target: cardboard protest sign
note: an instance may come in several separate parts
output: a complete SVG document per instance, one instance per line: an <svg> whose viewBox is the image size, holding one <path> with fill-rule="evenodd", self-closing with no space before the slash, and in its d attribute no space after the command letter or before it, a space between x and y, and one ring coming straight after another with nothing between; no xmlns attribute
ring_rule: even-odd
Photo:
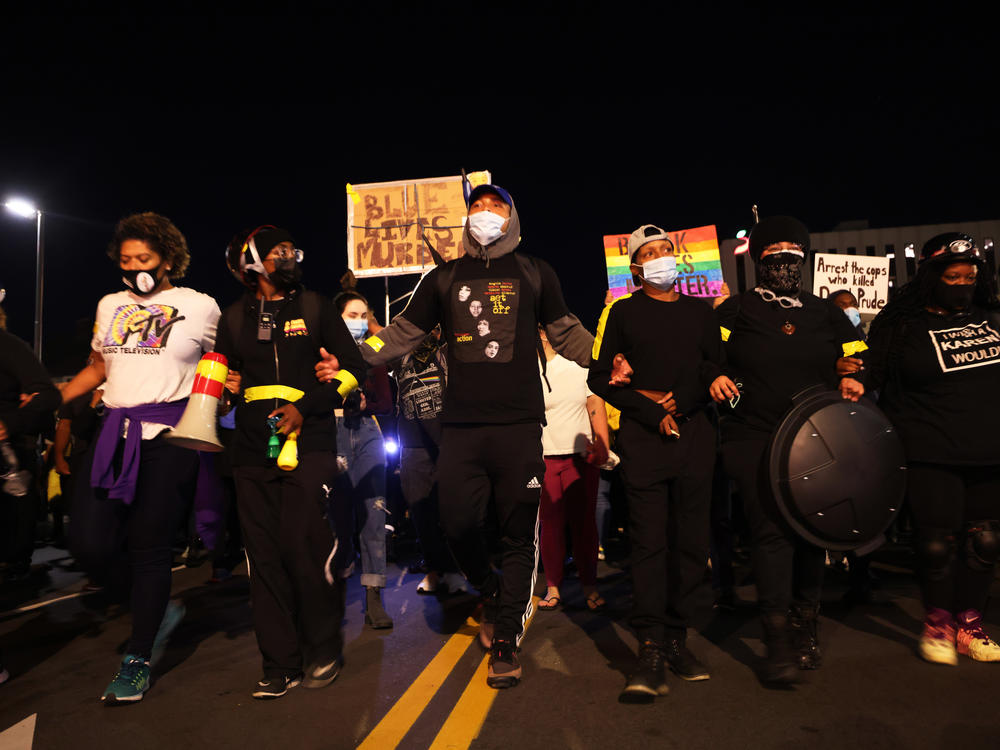
<svg viewBox="0 0 1000 750"><path fill-rule="evenodd" d="M678 272L677 290L686 295L711 298L719 296L723 281L717 235L715 224L668 233L674 245ZM604 236L604 245L608 275L609 289L615 298L636 290L629 267L628 234Z"/></svg>
<svg viewBox="0 0 1000 750"><path fill-rule="evenodd" d="M348 265L357 277L385 276L423 273L435 265L423 234L445 261L459 258L464 252L462 234L467 212L463 193L461 176L446 177L353 185L347 185L347 247ZM490 182L491 178L489 171L469 173L468 178L473 187Z"/></svg>
<svg viewBox="0 0 1000 750"><path fill-rule="evenodd" d="M863 256L817 253L814 258L813 293L822 298L826 298L833 292L846 289L857 297L859 312L863 315L874 316L884 307L888 298L889 282L889 259L884 257Z"/></svg>

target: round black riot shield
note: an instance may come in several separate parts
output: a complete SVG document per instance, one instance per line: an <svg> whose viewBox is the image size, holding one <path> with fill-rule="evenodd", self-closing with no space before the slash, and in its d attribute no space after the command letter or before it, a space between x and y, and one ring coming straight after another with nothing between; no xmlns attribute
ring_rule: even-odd
<svg viewBox="0 0 1000 750"><path fill-rule="evenodd" d="M773 437L768 458L769 481L780 512L796 533L810 543L832 550L850 550L877 544L900 508L905 488L906 465L902 445L894 429L880 410L866 398L854 403L842 399L839 392L816 386L800 393L793 400L793 406L779 425Z"/></svg>

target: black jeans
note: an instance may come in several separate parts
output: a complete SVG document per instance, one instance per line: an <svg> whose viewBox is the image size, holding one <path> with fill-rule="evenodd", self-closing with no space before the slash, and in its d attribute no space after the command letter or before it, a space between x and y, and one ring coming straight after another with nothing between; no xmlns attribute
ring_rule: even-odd
<svg viewBox="0 0 1000 750"><path fill-rule="evenodd" d="M541 424L532 423L507 425L448 425L444 427L438 465L441 521L448 542L460 567L473 586L487 597L499 592L499 608L495 630L495 637L520 641L524 623L530 613L530 602L537 572L538 546L538 512L545 465L542 457ZM492 495L502 544L501 575L499 581L490 564L485 528Z"/></svg>
<svg viewBox="0 0 1000 750"><path fill-rule="evenodd" d="M630 623L640 641L649 639L661 643L674 638L684 643L688 623L693 613L696 592L702 582L709 550L709 517L716 446L715 431L703 413L680 426L681 438L666 437L642 425L623 418L617 441L622 457L622 474L629 507L629 530L632 547L631 563L634 603Z"/></svg>
<svg viewBox="0 0 1000 750"><path fill-rule="evenodd" d="M126 585L130 578L131 588L132 634L125 652L148 658L170 595L174 536L185 518L193 497L199 463L198 452L170 445L160 437L142 441L136 492L131 506L107 497L107 491L90 487L90 472L93 459L93 442L74 485L73 510L70 527L70 553L89 575L112 584ZM119 452L124 441L119 440Z"/></svg>
<svg viewBox="0 0 1000 750"><path fill-rule="evenodd" d="M436 466L438 455L437 449L431 450L421 446L413 447L403 446L400 456L400 478L401 490L410 512L423 554L426 566L429 570L440 574L456 572L457 566L446 543L440 523L438 479Z"/></svg>
<svg viewBox="0 0 1000 750"><path fill-rule="evenodd" d="M724 442L722 450L725 472L736 481L752 536L752 564L757 587L758 604L762 614L783 614L787 612L793 600L814 606L819 603L825 566L825 550L803 540L790 529L781 517L767 483L767 469L763 462L770 442L769 436L762 436L761 440L741 440Z"/></svg>
<svg viewBox="0 0 1000 750"><path fill-rule="evenodd" d="M328 496L336 475L336 456L331 452L319 451L300 455L298 467L290 472L271 466L236 466L234 472L241 528L250 570L250 590L255 628L266 677L294 676L302 671L303 663L328 663L341 654L343 643L341 629L345 605L345 581L336 573L334 559L336 542L326 518Z"/></svg>

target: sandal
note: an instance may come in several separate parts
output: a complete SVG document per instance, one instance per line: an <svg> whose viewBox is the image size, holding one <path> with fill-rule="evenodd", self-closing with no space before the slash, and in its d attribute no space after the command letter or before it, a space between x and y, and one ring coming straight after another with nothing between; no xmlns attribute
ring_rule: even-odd
<svg viewBox="0 0 1000 750"><path fill-rule="evenodd" d="M539 600L538 605L538 609L548 611L559 609L561 602L560 596L547 596Z"/></svg>
<svg viewBox="0 0 1000 750"><path fill-rule="evenodd" d="M607 603L600 594L599 592L593 590L586 598L586 605L589 610L593 612L601 611L605 609Z"/></svg>

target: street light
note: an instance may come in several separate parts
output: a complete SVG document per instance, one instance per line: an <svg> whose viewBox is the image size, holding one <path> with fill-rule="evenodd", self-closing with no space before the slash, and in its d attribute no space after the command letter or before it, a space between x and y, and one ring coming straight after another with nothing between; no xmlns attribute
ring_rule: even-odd
<svg viewBox="0 0 1000 750"><path fill-rule="evenodd" d="M37 227L36 244L36 285L34 331L34 351L37 358L41 361L42 355L42 314L44 257L43 212L35 207L31 202L20 198L11 198L4 203L5 208L12 213L23 218L35 218Z"/></svg>

